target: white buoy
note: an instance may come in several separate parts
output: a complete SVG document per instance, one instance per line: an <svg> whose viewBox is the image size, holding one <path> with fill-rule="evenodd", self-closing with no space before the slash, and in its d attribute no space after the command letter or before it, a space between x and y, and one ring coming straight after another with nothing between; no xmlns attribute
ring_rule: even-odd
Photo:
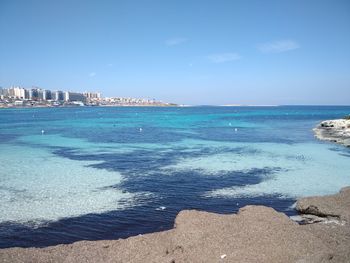
<svg viewBox="0 0 350 263"><path fill-rule="evenodd" d="M231 122L230 124L229 122L229 126L232 126Z"/></svg>
<svg viewBox="0 0 350 263"><path fill-rule="evenodd" d="M237 130L239 129L235 128L235 132L239 131Z"/></svg>
<svg viewBox="0 0 350 263"><path fill-rule="evenodd" d="M43 130L41 130L42 135L46 132Z"/></svg>
<svg viewBox="0 0 350 263"><path fill-rule="evenodd" d="M140 128L139 131L142 132L142 130L144 129Z"/></svg>

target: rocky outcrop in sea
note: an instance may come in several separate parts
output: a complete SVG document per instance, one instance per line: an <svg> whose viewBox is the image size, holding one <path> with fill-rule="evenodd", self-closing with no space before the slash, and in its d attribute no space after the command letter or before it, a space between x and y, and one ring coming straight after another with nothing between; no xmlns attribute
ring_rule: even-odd
<svg viewBox="0 0 350 263"><path fill-rule="evenodd" d="M323 140L334 142L345 145L345 146L350 147L350 118L348 117L343 119L329 120L323 121L315 128L314 129L315 135L318 139Z"/></svg>

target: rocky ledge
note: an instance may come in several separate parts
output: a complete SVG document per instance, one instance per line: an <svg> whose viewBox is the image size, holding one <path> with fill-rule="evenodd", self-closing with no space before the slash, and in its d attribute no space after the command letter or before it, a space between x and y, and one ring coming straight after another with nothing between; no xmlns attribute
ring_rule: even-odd
<svg viewBox="0 0 350 263"><path fill-rule="evenodd" d="M322 140L326 140L334 142L345 145L345 146L350 147L350 118L345 118L347 119L343 119L329 120L323 121L315 128L314 129L315 135L318 139Z"/></svg>
<svg viewBox="0 0 350 263"><path fill-rule="evenodd" d="M137 236L124 239L105 241L82 241L67 245L61 245L44 248L13 248L0 250L0 262L104 262L165 262L169 263L186 262L350 262L350 187L342 189L338 194L332 196L303 198L298 201L296 208L301 212L301 216L311 216L330 220L322 220L312 224L298 224L283 213L278 212L271 208L262 206L247 206L239 210L237 214L225 215L189 210L181 211L176 218L174 229L162 232Z"/></svg>

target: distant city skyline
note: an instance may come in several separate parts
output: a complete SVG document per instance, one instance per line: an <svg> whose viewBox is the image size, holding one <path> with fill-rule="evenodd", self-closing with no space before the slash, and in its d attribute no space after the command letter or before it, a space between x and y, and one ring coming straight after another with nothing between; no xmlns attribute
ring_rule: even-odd
<svg viewBox="0 0 350 263"><path fill-rule="evenodd" d="M0 88L0 108L14 108L53 107L61 107L84 106L163 106L177 106L176 104L164 102L146 98L114 97L103 97L100 92L93 92L87 91L83 93L71 91L53 90L38 88L8 87L10 88Z"/></svg>
<svg viewBox="0 0 350 263"><path fill-rule="evenodd" d="M298 104L323 105L350 105L350 2L346 0L332 1L328 0L292 1L163 1L159 0L137 1L81 1L1 0L0 5L0 87L20 86L27 87L37 86L52 90L99 91L107 97L117 96L124 97L153 98L174 103L195 105L254 104L288 105Z"/></svg>

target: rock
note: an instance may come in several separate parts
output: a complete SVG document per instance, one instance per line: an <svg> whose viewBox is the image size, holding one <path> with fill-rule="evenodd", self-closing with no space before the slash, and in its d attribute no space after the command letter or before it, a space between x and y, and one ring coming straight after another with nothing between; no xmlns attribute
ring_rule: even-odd
<svg viewBox="0 0 350 263"><path fill-rule="evenodd" d="M306 221L307 225L300 226L319 238L333 251L332 258L332 262L350 262L350 226L349 228L350 220L350 187L345 187L338 193L334 195L315 197L311 197L303 198L297 201L296 208L299 212L308 214L301 214L300 217L305 220L307 218L312 221ZM314 223L318 221L320 223Z"/></svg>
<svg viewBox="0 0 350 263"><path fill-rule="evenodd" d="M341 219L345 221L350 222L350 187L346 187L341 189L339 193L334 195L315 197L308 197L297 200L296 209L300 212L304 214L309 214L318 216L323 217L335 217Z"/></svg>
<svg viewBox="0 0 350 263"><path fill-rule="evenodd" d="M334 217L329 217L331 216L326 217L322 217L310 214L300 214L302 215L292 216L289 218L292 219L292 220L301 224L312 224L316 223L333 224L343 225L347 223L346 222L339 219L340 218Z"/></svg>
<svg viewBox="0 0 350 263"><path fill-rule="evenodd" d="M321 140L325 140L342 144L348 147L350 147L350 119L338 119L334 120L327 120L320 123L317 127L313 129L317 138Z"/></svg>

